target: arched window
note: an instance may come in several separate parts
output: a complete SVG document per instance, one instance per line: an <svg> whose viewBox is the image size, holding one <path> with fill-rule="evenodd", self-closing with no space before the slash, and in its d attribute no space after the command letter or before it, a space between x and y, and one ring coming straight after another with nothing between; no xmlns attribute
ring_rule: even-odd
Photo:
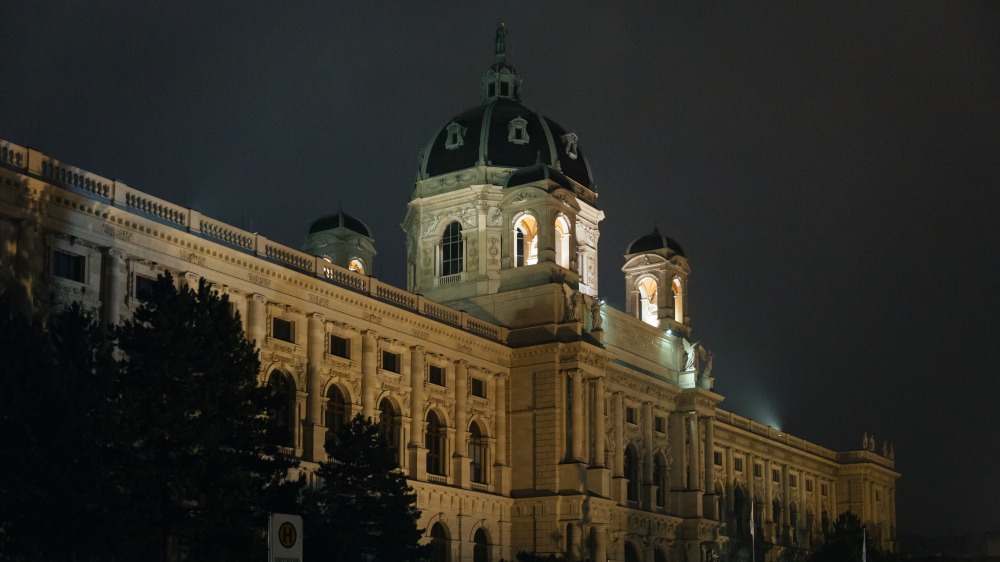
<svg viewBox="0 0 1000 562"><path fill-rule="evenodd" d="M349 417L350 407L342 392L335 385L331 385L327 393L327 406L325 419L327 430L327 446L330 446L334 437L341 431L347 422Z"/></svg>
<svg viewBox="0 0 1000 562"><path fill-rule="evenodd" d="M637 292L639 317L642 321L654 326L658 325L658 308L657 299L658 285L656 280L652 277L645 277L638 283Z"/></svg>
<svg viewBox="0 0 1000 562"><path fill-rule="evenodd" d="M576 535L573 523L566 523L566 533L565 558L568 560L576 560Z"/></svg>
<svg viewBox="0 0 1000 562"><path fill-rule="evenodd" d="M625 546L625 562L640 562L641 559L636 548L630 543L626 541Z"/></svg>
<svg viewBox="0 0 1000 562"><path fill-rule="evenodd" d="M432 411L427 414L427 425L425 442L428 450L427 452L426 467L428 473L441 476L445 476L446 433L446 429L441 423L436 413Z"/></svg>
<svg viewBox="0 0 1000 562"><path fill-rule="evenodd" d="M523 215L515 224L514 235L515 233L515 266L520 267L537 263L538 259L538 253L537 239L538 233L537 222L533 216L527 215Z"/></svg>
<svg viewBox="0 0 1000 562"><path fill-rule="evenodd" d="M665 555L661 549L657 548L654 552L654 562L666 562L667 559Z"/></svg>
<svg viewBox="0 0 1000 562"><path fill-rule="evenodd" d="M733 510L732 531L734 536L739 537L746 536L749 532L748 524L749 522L749 510L745 494L741 486L737 486L733 492Z"/></svg>
<svg viewBox="0 0 1000 562"><path fill-rule="evenodd" d="M633 445L628 445L625 450L624 463L624 470L627 481L627 499L630 501L639 501L639 470L638 455Z"/></svg>
<svg viewBox="0 0 1000 562"><path fill-rule="evenodd" d="M271 373L267 383L268 393L267 415L268 419L267 437L272 444L285 447L290 447L294 445L293 436L293 395L289 390L287 378L282 372L276 370Z"/></svg>
<svg viewBox="0 0 1000 562"><path fill-rule="evenodd" d="M756 496L754 501L751 506L753 510L753 524L754 528L753 532L755 536L763 539L764 511L765 505L758 495Z"/></svg>
<svg viewBox="0 0 1000 562"><path fill-rule="evenodd" d="M825 533L831 530L829 517L826 509L823 509L821 513L821 525L822 527L821 532Z"/></svg>
<svg viewBox="0 0 1000 562"><path fill-rule="evenodd" d="M781 505L778 499L776 497L772 502L772 519L774 526L774 541L779 542L782 524L782 512Z"/></svg>
<svg viewBox="0 0 1000 562"><path fill-rule="evenodd" d="M379 404L380 417L379 420L379 428L382 435L386 442L394 451L398 451L399 441L399 420L394 407L389 399L385 398Z"/></svg>
<svg viewBox="0 0 1000 562"><path fill-rule="evenodd" d="M449 541L446 530L439 521L432 526L430 533L431 539L430 543L431 547L430 558L431 562L447 562L450 560Z"/></svg>
<svg viewBox="0 0 1000 562"><path fill-rule="evenodd" d="M352 258L348 264L348 269L365 276L365 269L363 261L359 258Z"/></svg>
<svg viewBox="0 0 1000 562"><path fill-rule="evenodd" d="M462 227L457 221L448 224L441 239L440 252L440 276L446 276L455 275L461 273L464 267L464 241L462 235Z"/></svg>
<svg viewBox="0 0 1000 562"><path fill-rule="evenodd" d="M811 548L813 544L815 529L815 519L813 510L811 506L807 506L806 521L806 543L807 548Z"/></svg>
<svg viewBox="0 0 1000 562"><path fill-rule="evenodd" d="M473 537L474 548L473 549L473 562L489 562L490 558L490 552L488 538L483 528L478 528Z"/></svg>
<svg viewBox="0 0 1000 562"><path fill-rule="evenodd" d="M789 508L789 519L790 535L790 539L792 543L797 543L798 512L796 504L793 502L791 502Z"/></svg>
<svg viewBox="0 0 1000 562"><path fill-rule="evenodd" d="M554 225L555 243L555 256L557 265L565 268L569 268L571 259L570 254L570 227L568 219L561 214L556 220Z"/></svg>
<svg viewBox="0 0 1000 562"><path fill-rule="evenodd" d="M666 507L666 500L668 491L667 487L666 474L664 463L660 455L655 455L653 461L653 477L654 483L657 487L656 494L656 507Z"/></svg>
<svg viewBox="0 0 1000 562"><path fill-rule="evenodd" d="M672 285L674 304L674 320L680 323L684 323L685 310L683 304L683 293L682 282L680 278L676 277L672 281Z"/></svg>
<svg viewBox="0 0 1000 562"><path fill-rule="evenodd" d="M472 422L469 431L468 454L471 461L471 468L470 477L473 482L485 484L487 481L486 469L487 465L487 440L481 431L478 423Z"/></svg>

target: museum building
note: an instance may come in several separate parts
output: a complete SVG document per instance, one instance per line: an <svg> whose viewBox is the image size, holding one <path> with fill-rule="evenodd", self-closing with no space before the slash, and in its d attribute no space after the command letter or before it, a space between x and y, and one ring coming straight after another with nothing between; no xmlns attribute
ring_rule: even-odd
<svg viewBox="0 0 1000 562"><path fill-rule="evenodd" d="M362 221L341 211L314 221L300 251L13 143L0 139L0 281L22 313L46 315L75 300L111 322L130 317L157 274L171 272L178 283L194 286L203 278L230 300L261 357L260 381L287 398L272 422L285 429L286 445L309 471L326 458L327 438L356 412L377 420L398 452L398 463L417 495L420 520L436 561L511 561L522 551L582 560L649 561L774 560L785 554L814 547L837 516L848 510L859 516L880 549L896 551L894 451L867 438L860 450L832 451L718 407L723 397L713 391L712 352L693 341L687 290L691 268L680 244L656 230L638 237L625 249L626 310L605 306L598 289L599 196L579 136L521 103L522 77L508 62L500 28L494 62L481 78L481 103L447 121L421 151L419 170L406 213L407 289L395 288L371 276L376 253L374 236Z"/></svg>

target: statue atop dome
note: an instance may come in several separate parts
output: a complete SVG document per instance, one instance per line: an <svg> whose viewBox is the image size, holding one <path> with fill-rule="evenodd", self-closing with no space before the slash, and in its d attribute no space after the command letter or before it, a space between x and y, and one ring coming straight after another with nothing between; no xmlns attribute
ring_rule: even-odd
<svg viewBox="0 0 1000 562"><path fill-rule="evenodd" d="M498 25L495 37L495 55L497 59L502 60L506 59L506 42L507 28L505 22L500 22Z"/></svg>

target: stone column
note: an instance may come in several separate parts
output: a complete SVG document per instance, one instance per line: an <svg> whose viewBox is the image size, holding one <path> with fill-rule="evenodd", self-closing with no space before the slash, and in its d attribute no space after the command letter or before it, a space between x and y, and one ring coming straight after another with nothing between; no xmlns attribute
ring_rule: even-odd
<svg viewBox="0 0 1000 562"><path fill-rule="evenodd" d="M583 409L585 401L583 397L583 372L577 369L568 371L571 378L571 394L569 407L571 415L572 439L569 457L571 461L584 462L584 440Z"/></svg>
<svg viewBox="0 0 1000 562"><path fill-rule="evenodd" d="M191 290L197 294L199 288L199 284L201 277L198 273L191 271L183 273L183 283Z"/></svg>
<svg viewBox="0 0 1000 562"><path fill-rule="evenodd" d="M593 413L595 438L594 447L594 463L596 467L606 467L605 420L605 384L604 377L597 377L594 382L594 415Z"/></svg>
<svg viewBox="0 0 1000 562"><path fill-rule="evenodd" d="M121 311L125 301L126 282L125 277L125 254L122 250L115 248L109 248L104 255L104 293L103 297L104 319L105 324L117 324L121 319Z"/></svg>
<svg viewBox="0 0 1000 562"><path fill-rule="evenodd" d="M407 448L409 459L409 476L415 480L426 480L426 449L424 445L423 413L425 398L425 351L424 347L417 345L411 347L410 370L411 399L410 406L410 430L409 443Z"/></svg>
<svg viewBox="0 0 1000 562"><path fill-rule="evenodd" d="M495 376L496 425L497 450L495 456L497 465L507 465L506 451L507 445L506 411L506 375L498 372Z"/></svg>
<svg viewBox="0 0 1000 562"><path fill-rule="evenodd" d="M647 401L643 403L642 412L642 440L643 446L642 487L642 505L644 509L653 510L656 504L656 483L653 479L653 415L652 402Z"/></svg>
<svg viewBox="0 0 1000 562"><path fill-rule="evenodd" d="M257 349L260 350L265 342L266 332L266 298L258 293L248 295L248 339L254 342Z"/></svg>
<svg viewBox="0 0 1000 562"><path fill-rule="evenodd" d="M688 412L687 419L689 431L688 448L689 461L688 466L688 489L695 490L701 489L699 464L700 458L698 431L698 417L696 412Z"/></svg>
<svg viewBox="0 0 1000 562"><path fill-rule="evenodd" d="M469 482L469 475L470 467L467 457L468 446L467 441L468 430L467 409L468 385L468 361L458 359L455 363L455 390L456 394L455 411L455 446L453 458L454 462L454 472L455 484L463 486Z"/></svg>
<svg viewBox="0 0 1000 562"><path fill-rule="evenodd" d="M410 437L410 445L414 447L423 447L423 416L424 394L424 380L425 362L424 347L418 345L411 347L410 375L411 397L410 414L411 418Z"/></svg>
<svg viewBox="0 0 1000 562"><path fill-rule="evenodd" d="M362 337L362 370L361 391L362 415L370 419L374 418L375 411L374 396L377 373L378 358L377 356L378 348L377 333L370 329L363 332Z"/></svg>
<svg viewBox="0 0 1000 562"><path fill-rule="evenodd" d="M687 488L684 472L686 454L685 447L685 413L676 411L670 414L669 433L669 442L674 458L671 467L671 485L673 490L683 490Z"/></svg>
<svg viewBox="0 0 1000 562"><path fill-rule="evenodd" d="M615 451L613 474L614 477L619 478L624 477L624 452L625 448L624 437L624 415L623 392L615 392L613 399L613 403Z"/></svg>
<svg viewBox="0 0 1000 562"><path fill-rule="evenodd" d="M324 445L325 437L325 428L321 420L322 398L322 377L321 372L324 355L326 350L325 339L324 316L319 313L310 313L308 317L307 342L307 383L306 416L304 446L306 460L321 462L326 458Z"/></svg>
<svg viewBox="0 0 1000 562"><path fill-rule="evenodd" d="M714 418L710 415L703 418L704 428L704 467L705 489L706 498L704 502L704 512L706 517L718 520L719 518L717 500L714 483Z"/></svg>

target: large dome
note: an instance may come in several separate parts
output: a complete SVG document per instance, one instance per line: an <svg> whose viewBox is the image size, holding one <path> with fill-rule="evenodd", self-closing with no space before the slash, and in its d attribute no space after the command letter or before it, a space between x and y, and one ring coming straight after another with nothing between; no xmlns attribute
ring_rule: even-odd
<svg viewBox="0 0 1000 562"><path fill-rule="evenodd" d="M500 167L521 168L537 164L545 164L591 190L596 190L587 161L580 147L578 135L520 103L521 79L515 68L507 64L505 50L498 33L497 61L488 68L481 81L482 104L463 112L447 122L437 131L422 152L419 174L419 178L428 178L482 165Z"/></svg>

